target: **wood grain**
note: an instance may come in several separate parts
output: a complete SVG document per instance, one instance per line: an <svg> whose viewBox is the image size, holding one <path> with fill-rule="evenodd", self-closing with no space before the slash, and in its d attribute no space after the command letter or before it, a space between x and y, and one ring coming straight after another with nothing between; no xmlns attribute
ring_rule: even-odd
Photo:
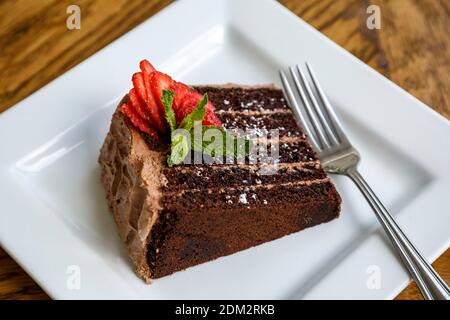
<svg viewBox="0 0 450 320"><path fill-rule="evenodd" d="M360 59L382 73L445 116L450 118L450 38L447 33L450 28L450 3L446 0L305 0L282 0L281 3ZM0 112L5 110L85 59L169 4L171 0L95 0L62 1L58 0L44 0L38 1L16 0L0 2ZM34 282L4 251L0 249L0 299L44 299L49 298ZM68 31L66 27L66 7L71 4L80 5L82 22L81 30ZM366 26L367 15L366 10L369 4L380 5L382 20L382 30L368 30ZM450 283L450 249L433 264L446 281ZM411 284L396 299L421 299L416 286Z"/></svg>
<svg viewBox="0 0 450 320"><path fill-rule="evenodd" d="M46 0L37 1L19 0L0 2L0 69L2 73L0 80L0 112L19 101L79 63L154 14L171 2L170 0L149 1L145 0L134 1L120 0L78 0L74 2L81 8L81 30L68 30L66 26L66 8L75 1Z"/></svg>
<svg viewBox="0 0 450 320"><path fill-rule="evenodd" d="M383 0L372 0L373 3L380 6L383 19L379 39L379 45L383 50L385 58L389 63L389 78L440 113L450 119L450 0L418 0L414 1L400 0L389 1Z"/></svg>

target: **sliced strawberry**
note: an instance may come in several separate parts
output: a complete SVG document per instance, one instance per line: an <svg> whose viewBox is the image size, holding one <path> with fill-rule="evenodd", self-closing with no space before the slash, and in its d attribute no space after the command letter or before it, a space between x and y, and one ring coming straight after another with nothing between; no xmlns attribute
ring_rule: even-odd
<svg viewBox="0 0 450 320"><path fill-rule="evenodd" d="M147 107L143 101L137 96L136 90L133 87L129 92L129 97L130 101L129 102L133 108L139 115L142 119L148 120L150 119L150 115L147 111Z"/></svg>
<svg viewBox="0 0 450 320"><path fill-rule="evenodd" d="M152 123L155 123L155 126L163 133L165 133L167 129L167 123L165 119L165 113L162 113L157 104L155 100L151 94L149 94L147 103L147 107L151 115Z"/></svg>
<svg viewBox="0 0 450 320"><path fill-rule="evenodd" d="M146 90L147 96L146 95L147 103L148 107L154 112L159 114L159 118L161 119L165 119L165 113L159 108L153 95L152 92L150 81L150 75L143 73L143 75L144 85ZM165 120L161 120L164 124L165 124Z"/></svg>
<svg viewBox="0 0 450 320"><path fill-rule="evenodd" d="M150 75L146 74L147 73L142 73L143 75L143 79L144 85L146 92L146 100L150 100L150 99L154 100L152 93L150 82Z"/></svg>
<svg viewBox="0 0 450 320"><path fill-rule="evenodd" d="M149 99L152 94L150 83L150 74L157 70L151 64L148 60L142 60L140 63L140 68L142 72L143 82L146 92L147 93L145 99ZM139 80L141 79L136 79Z"/></svg>
<svg viewBox="0 0 450 320"><path fill-rule="evenodd" d="M153 66L148 60L145 59L140 62L140 68L143 74L148 75L150 75L152 72L156 70Z"/></svg>
<svg viewBox="0 0 450 320"><path fill-rule="evenodd" d="M217 117L213 111L209 109L209 111L207 108L206 112L202 125L208 126L213 126L222 127L222 123L221 122Z"/></svg>
<svg viewBox="0 0 450 320"><path fill-rule="evenodd" d="M132 80L134 88L137 93L139 97L142 101L147 102L147 94L144 82L144 78L141 72L133 73Z"/></svg>
<svg viewBox="0 0 450 320"><path fill-rule="evenodd" d="M174 107L174 110L176 115L177 123L180 123L184 118L186 116L192 112L202 98L202 95L196 92L190 91L184 94L184 96L179 103L179 104ZM222 126L220 120L215 116L214 111L215 109L212 103L209 100L206 106L206 111L204 119L202 123L204 125Z"/></svg>
<svg viewBox="0 0 450 320"><path fill-rule="evenodd" d="M151 93L147 88L150 89L148 78L148 76L139 72L134 74L133 75L132 80L136 94L136 98L145 109L147 115L146 119L150 119L151 123L163 134L166 130L166 126L164 118L162 114L161 114Z"/></svg>
<svg viewBox="0 0 450 320"><path fill-rule="evenodd" d="M173 107L175 111L177 110L179 105L181 105L182 101L185 100L186 95L191 93L192 91L189 86L186 85L182 83L174 81L171 88L170 89L174 91L174 96Z"/></svg>
<svg viewBox="0 0 450 320"><path fill-rule="evenodd" d="M143 132L147 133L148 134L155 139L159 139L158 134L155 129L152 128L149 123L139 116L139 115L136 111L132 106L131 104L125 103L121 105L120 110L131 122L136 127Z"/></svg>
<svg viewBox="0 0 450 320"><path fill-rule="evenodd" d="M158 71L155 71L151 74L150 79L150 84L152 91L153 96L156 101L157 104L162 112L165 112L164 107L161 100L162 92L164 90L168 90L172 87L173 82L172 78L166 74L162 73Z"/></svg>
<svg viewBox="0 0 450 320"><path fill-rule="evenodd" d="M202 98L202 95L194 91L187 85L173 80L170 76L156 70L148 60L142 60L140 63L141 72L134 73L132 79L133 87L129 92L129 101L121 106L120 111L127 116L133 124L140 130L147 133L155 138L158 138L158 131L164 135L167 131L167 123L165 119L165 111L161 100L162 90L172 90L174 94L173 108L175 112L177 123L180 123L188 114L192 112ZM215 109L214 105L209 100L206 106L206 113L202 124L222 127L221 122L214 113Z"/></svg>
<svg viewBox="0 0 450 320"><path fill-rule="evenodd" d="M194 101L196 100L194 108L198 103L203 97L204 96L199 93L194 91L189 87L188 87L185 85L189 90L189 92L187 96L186 94L184 99L188 99ZM216 111L214 106L210 100L209 99L206 105L206 110Z"/></svg>
<svg viewBox="0 0 450 320"><path fill-rule="evenodd" d="M184 93L184 96L177 101L177 103L174 107L174 111L176 116L177 123L179 124L184 118L185 117L193 111L201 97L201 95L199 100L199 98L196 93L195 93L191 91ZM175 96L177 95L176 93Z"/></svg>
<svg viewBox="0 0 450 320"><path fill-rule="evenodd" d="M173 89L175 92L180 90L185 91L192 91L192 89L187 85L181 82L175 81L174 79L171 89Z"/></svg>

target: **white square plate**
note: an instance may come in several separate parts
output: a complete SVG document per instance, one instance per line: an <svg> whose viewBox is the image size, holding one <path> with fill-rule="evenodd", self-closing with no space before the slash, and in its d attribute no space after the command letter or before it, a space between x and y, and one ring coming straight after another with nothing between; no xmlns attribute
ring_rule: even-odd
<svg viewBox="0 0 450 320"><path fill-rule="evenodd" d="M344 124L363 157L361 170L410 237L431 261L450 245L450 126L446 120L322 35L276 2L256 0L238 1L183 0L175 3L0 116L0 243L52 298L363 298L393 298L408 283L408 275L386 241L368 205L350 181L340 177L334 179L343 198L343 215L335 221L162 278L148 285L135 276L106 205L99 179L98 153L110 123L110 118L118 100L131 86L130 78L142 58L148 58L160 69L187 83L216 83L233 82L247 84L279 82L277 72L280 67L308 61L313 65L329 97L342 116ZM80 271L80 288L70 285L76 270Z"/></svg>

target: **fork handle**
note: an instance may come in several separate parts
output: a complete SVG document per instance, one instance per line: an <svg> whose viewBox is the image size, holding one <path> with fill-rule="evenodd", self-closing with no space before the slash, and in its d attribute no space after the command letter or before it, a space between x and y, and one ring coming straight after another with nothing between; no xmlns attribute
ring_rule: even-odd
<svg viewBox="0 0 450 320"><path fill-rule="evenodd" d="M432 300L450 300L450 289L433 268L419 252L410 241L378 198L356 168L347 171L346 173L357 186L363 194L369 203L386 233L411 274L416 283L423 295L425 299Z"/></svg>

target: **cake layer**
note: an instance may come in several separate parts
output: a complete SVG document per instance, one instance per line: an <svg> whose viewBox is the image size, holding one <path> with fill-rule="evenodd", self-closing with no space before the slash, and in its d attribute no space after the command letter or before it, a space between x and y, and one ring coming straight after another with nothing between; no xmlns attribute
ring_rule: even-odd
<svg viewBox="0 0 450 320"><path fill-rule="evenodd" d="M281 139L280 144L276 144L278 151L278 163L290 163L307 162L317 160L317 157L308 141L304 140L299 140L292 142L285 142ZM271 153L272 143L268 143L268 145L259 145L254 148L261 148L262 151L267 150L266 154L267 153L270 157ZM262 153L262 159L257 156L255 157L250 156L253 160L256 158L257 160L264 160L264 153Z"/></svg>
<svg viewBox="0 0 450 320"><path fill-rule="evenodd" d="M260 208L256 207L244 211L240 208L210 208L176 214L180 211L164 211L153 230L148 252L148 259L153 279L165 276L177 271L252 247L304 229L308 227L329 221L335 218L339 209L339 201L326 198L324 201L288 203L281 203Z"/></svg>
<svg viewBox="0 0 450 320"><path fill-rule="evenodd" d="M220 110L229 111L241 111L245 110L252 111L262 111L278 109L291 110L286 104L282 91L272 86L238 87L231 84L230 85L220 86L195 86L195 89L202 94L207 93L209 98L213 103L220 114Z"/></svg>
<svg viewBox="0 0 450 320"><path fill-rule="evenodd" d="M309 162L282 164L278 165L276 173L268 175L265 174L267 166L261 165L226 165L192 166L189 165L176 167L175 169L163 168L163 172L168 182L164 189L168 191L178 191L184 189L194 189L200 186L205 189L212 189L244 186L264 185L268 184L307 181L315 179L323 179L327 177L323 170L318 170L320 166L317 160Z"/></svg>
<svg viewBox="0 0 450 320"><path fill-rule="evenodd" d="M256 207L270 211L271 210L264 208L269 205L273 207L271 212L274 213L273 208L277 210L278 206L283 206L287 200L291 206L297 203L313 203L318 200L323 201L336 201L338 197L333 185L328 178L305 181L290 182L283 184L277 183L262 185L232 187L225 187L221 189L212 189L205 191L205 188L191 189L186 189L180 192L168 193L164 193L162 199L164 203L164 208L174 210L194 211L200 208L219 208L223 209L234 208L240 209L244 215Z"/></svg>
<svg viewBox="0 0 450 320"><path fill-rule="evenodd" d="M298 130L297 124L291 112L282 112L264 113L256 111L251 114L242 113L228 112L218 113L218 117L226 128L231 130L235 129L239 129L252 134L256 137L258 137L264 134L270 136L270 131L276 129L280 137L287 136L298 136L303 137L302 132Z"/></svg>

